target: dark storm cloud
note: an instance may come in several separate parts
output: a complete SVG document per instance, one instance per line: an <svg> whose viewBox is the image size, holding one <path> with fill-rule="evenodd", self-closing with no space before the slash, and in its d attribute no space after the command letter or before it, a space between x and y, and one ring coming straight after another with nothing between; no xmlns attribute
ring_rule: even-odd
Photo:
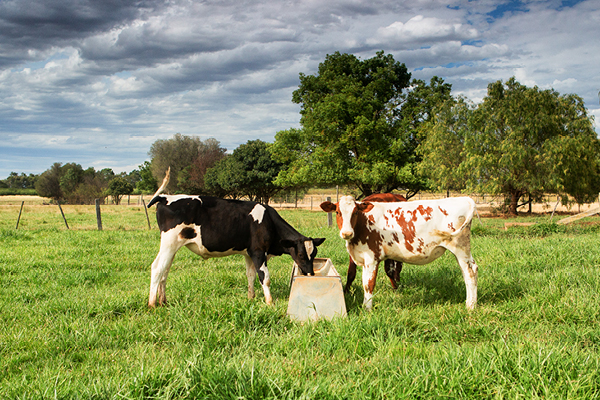
<svg viewBox="0 0 600 400"><path fill-rule="evenodd" d="M13 65L21 61L32 60L36 59L35 52L42 52L56 46L73 45L84 38L126 24L152 10L156 11L162 2L122 0L83 1L79 0L47 0L43 1L29 0L8 0L0 2L0 63Z"/></svg>

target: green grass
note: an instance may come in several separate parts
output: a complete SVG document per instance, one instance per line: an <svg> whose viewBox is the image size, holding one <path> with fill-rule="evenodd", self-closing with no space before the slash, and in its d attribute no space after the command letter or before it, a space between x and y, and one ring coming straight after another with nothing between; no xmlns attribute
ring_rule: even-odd
<svg viewBox="0 0 600 400"><path fill-rule="evenodd" d="M458 264L450 253L428 266L405 266L401 274L401 288L394 292L381 269L371 314L363 310L359 275L351 293L346 296L348 319L303 324L292 322L286 316L292 258L283 255L269 261L275 306L266 306L259 287L256 299L248 301L243 257L238 256L204 261L185 249L177 254L167 285L168 306L152 310L146 307L151 265L160 245L152 208L150 215L154 230L148 230L143 209L135 206L103 208L104 231L97 232L94 209L63 207L72 230L67 231L56 206L40 206L24 211L19 231L14 229L18 209L0 209L0 399L166 399L283 398L287 399L458 398L521 399L544 398L587 399L600 398L600 234L596 216L572 227L548 224L548 217L531 218L537 226L503 229L504 219L487 219L473 224L473 251L480 268L478 309L470 313L464 308L465 290ZM282 211L283 217L308 236L328 238L319 251L319 256L331 258L344 280L348 258L336 228L326 228L324 212Z"/></svg>

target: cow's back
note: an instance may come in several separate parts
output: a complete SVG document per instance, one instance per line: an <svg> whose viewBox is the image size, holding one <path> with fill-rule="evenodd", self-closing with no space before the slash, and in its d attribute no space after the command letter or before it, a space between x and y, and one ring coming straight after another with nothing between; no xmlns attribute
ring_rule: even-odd
<svg viewBox="0 0 600 400"><path fill-rule="evenodd" d="M354 239L355 244L360 242L367 243L369 248L374 252L376 257L382 259L389 258L415 264L426 264L443 254L448 245L470 225L475 209L474 201L466 196L459 198L449 198L438 200L426 200L396 203L375 203L373 208L365 214L366 219L364 231L359 233L359 237Z"/></svg>

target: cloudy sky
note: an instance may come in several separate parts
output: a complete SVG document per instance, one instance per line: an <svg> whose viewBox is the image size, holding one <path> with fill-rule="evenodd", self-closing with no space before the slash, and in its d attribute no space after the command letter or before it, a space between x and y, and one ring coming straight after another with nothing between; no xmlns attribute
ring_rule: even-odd
<svg viewBox="0 0 600 400"><path fill-rule="evenodd" d="M55 162L77 162L85 168L112 168L115 172L130 171L149 158L147 152L154 141L171 137L175 133L218 139L229 151L254 138L272 142L277 131L299 126L299 106L291 102L292 92L298 87L299 73L314 74L326 55L336 51L354 54L364 59L373 57L381 49L406 65L414 78L428 80L435 74L453 85L453 95L463 94L475 102L482 100L488 83L513 76L522 84L577 94L583 98L590 113L600 123L600 2L596 0L505 0L293 0L147 1L131 0L0 0L0 180L12 172L41 173Z"/></svg>

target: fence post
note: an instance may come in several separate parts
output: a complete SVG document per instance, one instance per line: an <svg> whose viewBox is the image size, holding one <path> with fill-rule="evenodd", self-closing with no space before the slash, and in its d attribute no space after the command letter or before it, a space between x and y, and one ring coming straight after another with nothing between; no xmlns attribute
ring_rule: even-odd
<svg viewBox="0 0 600 400"><path fill-rule="evenodd" d="M98 230L101 231L102 231L101 211L100 208L100 199L95 199L95 203L96 211L97 222Z"/></svg>
<svg viewBox="0 0 600 400"><path fill-rule="evenodd" d="M57 201L58 205L59 208L63 219L65 223L66 227L69 231L70 228L69 227L63 211L59 201Z"/></svg>
<svg viewBox="0 0 600 400"><path fill-rule="evenodd" d="M330 211L327 215L328 227L332 227L333 222L332 217L333 214ZM326 200L330 202L331 201L331 197L327 197Z"/></svg>
<svg viewBox="0 0 600 400"><path fill-rule="evenodd" d="M144 200L143 198L141 199L143 207L145 211L146 216L149 229L150 231L151 229L151 225L150 223L148 214L146 205Z"/></svg>
<svg viewBox="0 0 600 400"><path fill-rule="evenodd" d="M22 212L24 204L24 202L23 200L20 208L20 211L18 217L17 223L16 224L16 228L14 229L18 230L18 228Z"/></svg>

